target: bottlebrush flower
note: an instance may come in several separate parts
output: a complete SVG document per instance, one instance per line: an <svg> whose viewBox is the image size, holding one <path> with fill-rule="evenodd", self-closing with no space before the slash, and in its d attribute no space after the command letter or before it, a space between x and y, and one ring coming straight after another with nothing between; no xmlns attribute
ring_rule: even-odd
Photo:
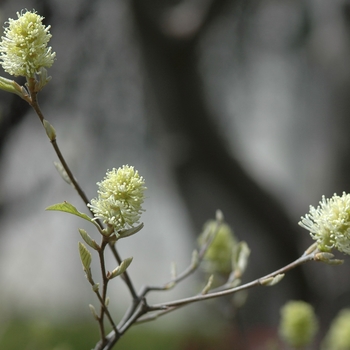
<svg viewBox="0 0 350 350"><path fill-rule="evenodd" d="M17 12L18 19L15 20L10 18L4 34L1 38L0 47L0 61L5 71L11 75L31 78L44 67L51 67L55 58L56 54L52 52L52 48L47 46L49 41L52 36L49 31L50 26L45 27L42 23L43 17L39 15L33 10L33 12L27 11L21 13Z"/></svg>

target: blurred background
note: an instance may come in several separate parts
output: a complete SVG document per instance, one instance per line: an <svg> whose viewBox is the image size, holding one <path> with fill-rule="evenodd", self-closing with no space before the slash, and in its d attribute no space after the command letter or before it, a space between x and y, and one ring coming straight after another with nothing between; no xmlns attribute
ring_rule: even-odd
<svg viewBox="0 0 350 350"><path fill-rule="evenodd" d="M33 1L1 0L0 15L2 24L23 8L37 11L51 27L52 38L50 44L58 57L49 72L53 79L38 96L45 118L56 128L58 143L76 177L90 199L96 195L96 182L103 178L107 170L126 164L133 165L145 177L147 188L146 211L142 217L145 229L119 244L121 257L134 256L129 273L138 289L144 284L162 284L170 278L170 263L175 260L180 271L187 266L204 223L215 216L216 209L221 209L238 238L247 242L252 252L244 282L260 277L296 259L312 242L307 231L298 226L299 218L308 212L310 204L316 206L323 195L330 196L350 190L349 126L350 82L350 0L292 0L116 0L39 0ZM0 92L0 342L9 339L5 349L78 349L94 345L99 336L87 305L97 303L83 274L78 254L79 226L94 235L92 228L73 216L43 211L47 206L67 200L85 212L84 204L57 173L53 164L57 159L36 115L20 97ZM278 325L280 307L289 299L300 299L313 303L324 330L338 310L349 305L350 289L350 260L345 256L345 265L337 267L310 263L290 273L275 287L250 290L245 306L233 312L228 299L188 307L153 323L131 331L129 339L141 339L143 346L157 333L156 343L163 349L227 349L260 349L251 340L270 336ZM166 294L156 293L150 301L168 300L197 293L204 283L199 276ZM124 284L116 281L110 289L111 307L121 315L131 300ZM80 327L87 345L75 345L72 333L63 342L62 327L73 331ZM27 334L32 343L9 345L19 332ZM160 331L173 335L162 346ZM60 342L49 344L50 334L59 334ZM200 339L212 333L214 344ZM21 331L22 322L37 326ZM110 269L114 268L114 260L109 256ZM129 349L138 349L138 344L129 345Z"/></svg>

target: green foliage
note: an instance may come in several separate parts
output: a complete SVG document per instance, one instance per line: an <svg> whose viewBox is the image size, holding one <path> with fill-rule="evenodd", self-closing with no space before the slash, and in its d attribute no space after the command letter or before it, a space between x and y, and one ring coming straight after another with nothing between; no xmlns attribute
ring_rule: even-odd
<svg viewBox="0 0 350 350"><path fill-rule="evenodd" d="M92 222L92 219L87 215L78 211L73 205L65 201L65 202L52 205L46 208L47 211L59 211L69 213L75 215L84 219L90 222Z"/></svg>
<svg viewBox="0 0 350 350"><path fill-rule="evenodd" d="M96 342L99 336L94 323L80 322L63 324L54 326L45 322L33 321L14 320L1 326L2 330L0 337L0 349L13 350L67 350L90 349L92 344Z"/></svg>
<svg viewBox="0 0 350 350"><path fill-rule="evenodd" d="M0 337L0 349L13 350L74 350L91 349L91 345L97 342L99 338L98 331L94 322L77 321L73 323L66 322L65 324L54 325L50 323L35 321L14 320L6 324L1 324L2 330ZM146 349L159 350L182 350L185 342L186 344L191 338L191 343L195 344L208 343L215 344L218 340L216 336L204 337L200 334L184 333L178 333L162 331L157 331L148 327L144 327L140 326L132 330L118 342L117 350L142 350Z"/></svg>

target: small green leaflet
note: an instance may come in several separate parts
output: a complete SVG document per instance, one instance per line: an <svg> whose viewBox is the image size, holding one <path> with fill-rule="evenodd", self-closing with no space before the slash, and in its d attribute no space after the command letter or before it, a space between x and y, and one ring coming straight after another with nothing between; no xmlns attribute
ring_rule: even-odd
<svg viewBox="0 0 350 350"><path fill-rule="evenodd" d="M73 205L65 201L62 203L55 204L46 208L45 210L57 211L66 212L75 215L84 219L90 222L93 222L92 218L91 218L87 215L78 211Z"/></svg>

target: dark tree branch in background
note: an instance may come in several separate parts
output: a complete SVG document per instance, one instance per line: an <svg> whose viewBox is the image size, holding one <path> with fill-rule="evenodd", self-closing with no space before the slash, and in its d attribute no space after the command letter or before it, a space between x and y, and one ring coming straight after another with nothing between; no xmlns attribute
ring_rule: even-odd
<svg viewBox="0 0 350 350"><path fill-rule="evenodd" d="M299 256L297 248L298 227L296 223L292 223L280 203L254 180L234 157L228 148L214 121L215 117L206 104L202 81L198 71L197 44L204 32L217 17L226 10L231 1L223 0L205 2L206 9L197 12L195 6L201 6L202 2L191 1L193 8L183 8L184 14L174 12L175 19L171 17L171 11L168 2L133 0L132 5L139 37L143 51L143 60L159 112L167 129L181 136L180 140L186 142L186 156L183 162L174 164L174 169L182 195L197 226L202 224L202 219L195 220L199 213L213 212L218 208L213 208L203 198L201 204L193 193L193 184L203 175L230 197L236 200L249 214L250 218L254 221L270 236L271 250L280 264L285 264ZM297 278L296 296L308 299L312 296L301 270L297 269L291 274L291 278ZM197 26L189 27L186 19L194 17L199 12L202 17L196 20ZM203 188L202 192L209 192L209 197L215 197L215 193L210 193L210 188ZM178 31L175 30L176 19L178 19ZM240 6L238 0L236 6ZM165 19L169 21L167 26Z"/></svg>

